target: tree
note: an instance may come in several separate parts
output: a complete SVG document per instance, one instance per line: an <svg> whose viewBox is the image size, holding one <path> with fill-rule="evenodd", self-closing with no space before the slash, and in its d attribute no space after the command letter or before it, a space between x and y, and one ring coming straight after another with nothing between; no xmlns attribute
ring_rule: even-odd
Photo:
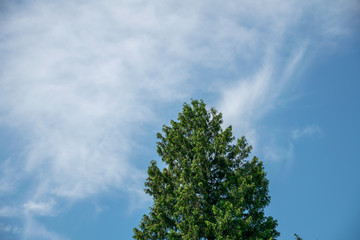
<svg viewBox="0 0 360 240"><path fill-rule="evenodd" d="M271 217L265 217L264 208L270 203L270 197L268 193L268 183L262 162L254 156L251 161L247 160L252 148L247 142L245 137L235 140L232 134L232 126L228 126L224 131L221 126L222 122L222 115L212 108L207 112L205 102L194 100L189 104L183 104L183 111L179 113L177 122L171 120L171 126L163 126L162 133L158 133L157 152L166 166L161 172L155 161L151 161L148 171L148 177L145 183L145 192L153 197L153 204L148 215L144 215L138 228L134 228L134 239L218 239L275 239L280 235L276 228L278 222Z"/></svg>

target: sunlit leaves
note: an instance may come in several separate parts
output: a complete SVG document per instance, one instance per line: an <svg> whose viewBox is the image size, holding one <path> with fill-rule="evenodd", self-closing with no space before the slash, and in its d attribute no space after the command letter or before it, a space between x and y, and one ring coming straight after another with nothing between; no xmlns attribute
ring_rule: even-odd
<svg viewBox="0 0 360 240"><path fill-rule="evenodd" d="M244 137L236 140L233 136L231 126L224 130L221 128L222 116L213 108L207 110L204 102L194 100L189 104L184 104L183 111L179 113L178 121L171 121L169 126L163 126L162 133L158 133L157 151L162 161L166 163L167 167L160 171L155 161L151 161L148 171L149 176L145 184L147 193L153 197L153 204L148 215L144 215L139 227L134 229L134 239L254 239L274 239L280 234L276 231L277 221L270 217L265 217L264 208L269 204L268 185L262 162L255 157L250 161L246 160L251 152L251 148Z"/></svg>

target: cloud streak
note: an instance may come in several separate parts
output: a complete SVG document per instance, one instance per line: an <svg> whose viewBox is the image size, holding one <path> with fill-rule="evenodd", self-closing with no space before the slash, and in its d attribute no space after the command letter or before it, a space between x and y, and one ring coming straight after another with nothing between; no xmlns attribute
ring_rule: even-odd
<svg viewBox="0 0 360 240"><path fill-rule="evenodd" d="M242 71L247 74L239 75L232 81L220 86L220 99L217 104L224 117L226 125L231 124L237 134L246 135L250 143L264 149L267 146L260 146L258 139L259 122L270 110L274 109L284 102L284 94L288 95L302 71L315 57L314 49L318 55L325 49L333 49L337 47L337 40L351 35L358 23L355 19L359 11L359 6L356 1L330 1L325 4L321 1L310 1L305 3L298 1L290 1L284 4L273 1L264 1L257 10L258 17L253 16L254 25L261 24L256 29L258 39L262 39L266 41L259 40L256 45L257 50L249 51L254 55L261 53L262 57L247 61L252 66L258 66L252 71Z"/></svg>
<svg viewBox="0 0 360 240"><path fill-rule="evenodd" d="M253 75L244 79L241 79L226 88L222 92L222 99L219 105L219 107L223 113L226 123L232 123L236 130L247 136L251 144L256 144L256 127L257 121L262 117L270 110L276 107L277 101L282 94L285 88L288 87L290 81L293 76L297 66L302 59L306 50L306 44L304 44L295 50L287 60L287 65L283 68L279 69L276 63L278 57L271 53L264 59L264 62L258 71ZM271 49L272 53L276 50L275 47Z"/></svg>
<svg viewBox="0 0 360 240"><path fill-rule="evenodd" d="M292 134L292 138L295 140L299 139L300 138L305 136L309 136L320 133L321 131L321 130L318 126L314 125L312 125L301 129L297 129L293 130Z"/></svg>

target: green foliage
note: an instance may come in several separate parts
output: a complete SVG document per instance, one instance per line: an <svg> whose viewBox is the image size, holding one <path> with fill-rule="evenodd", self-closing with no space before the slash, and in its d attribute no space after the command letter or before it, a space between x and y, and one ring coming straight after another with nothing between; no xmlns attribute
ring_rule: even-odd
<svg viewBox="0 0 360 240"><path fill-rule="evenodd" d="M134 227L134 239L209 239L225 240L234 239L276 239L280 233L276 231L277 221L264 215L264 208L269 204L268 185L262 162L254 156L251 161L247 160L252 148L243 137L235 141L231 126L223 130L221 126L222 122L222 115L212 108L207 112L205 102L193 100L191 104L184 104L183 110L178 116L178 122L171 120L171 126L163 126L162 133L158 133L157 152L167 167L161 171L157 166L155 161L151 161L145 186L145 192L153 197L153 204L148 215L144 215L138 229Z"/></svg>
<svg viewBox="0 0 360 240"><path fill-rule="evenodd" d="M296 240L303 240L299 235L295 233L294 235Z"/></svg>

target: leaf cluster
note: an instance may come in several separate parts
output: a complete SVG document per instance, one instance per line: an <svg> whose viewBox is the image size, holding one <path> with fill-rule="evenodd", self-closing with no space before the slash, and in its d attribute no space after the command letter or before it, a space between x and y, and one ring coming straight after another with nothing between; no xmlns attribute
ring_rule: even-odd
<svg viewBox="0 0 360 240"><path fill-rule="evenodd" d="M184 104L183 111L178 114L178 121L171 121L170 126L163 126L162 133L158 133L157 152L166 166L161 172L155 161L151 161L148 171L148 177L145 184L147 193L153 197L153 204L148 215L144 215L138 229L134 228L134 239L219 239L276 239L280 233L276 231L277 221L270 217L265 216L264 209L269 203L268 182L264 170L263 163L254 156L249 162L248 158L252 148L243 137L236 139L232 134L231 125L224 130L221 126L223 122L221 113L212 108L208 111L204 102L193 100L190 104Z"/></svg>

